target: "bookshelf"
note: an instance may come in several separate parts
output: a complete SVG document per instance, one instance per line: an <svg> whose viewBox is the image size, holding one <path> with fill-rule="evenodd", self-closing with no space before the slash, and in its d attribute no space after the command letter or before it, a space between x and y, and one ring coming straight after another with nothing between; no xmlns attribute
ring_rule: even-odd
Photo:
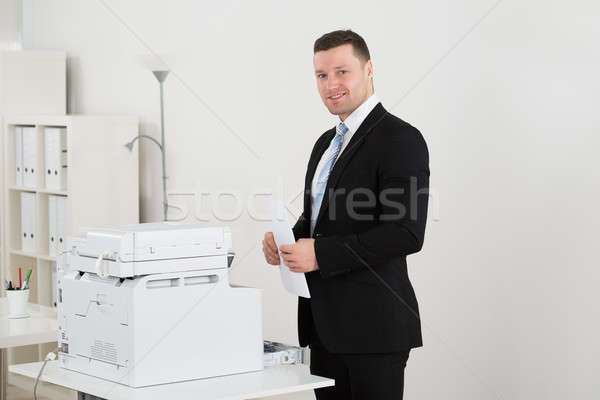
<svg viewBox="0 0 600 400"><path fill-rule="evenodd" d="M138 134L138 118L133 116L48 115L31 116L20 115L16 116L5 116L3 120L3 137L4 151L2 167L3 229L1 236L2 264L1 275L2 283L6 279L18 280L18 268L21 267L24 273L29 269L33 269L29 302L52 307L53 270L56 266L57 256L50 254L49 229L49 200L51 196L59 196L66 199L66 221L65 236L78 236L82 234L81 229L87 227L103 227L139 223L138 168L138 154L137 147L131 152L124 145ZM45 181L44 139L45 127L60 127L65 129L67 156L67 177L65 190L47 189ZM35 187L24 187L16 184L16 127L35 127L37 139L36 182ZM23 192L35 193L36 246L34 251L24 251L22 247L21 226L21 196ZM55 344L39 345L37 357L43 357ZM37 356L31 354L27 356L17 356L15 361L26 360Z"/></svg>

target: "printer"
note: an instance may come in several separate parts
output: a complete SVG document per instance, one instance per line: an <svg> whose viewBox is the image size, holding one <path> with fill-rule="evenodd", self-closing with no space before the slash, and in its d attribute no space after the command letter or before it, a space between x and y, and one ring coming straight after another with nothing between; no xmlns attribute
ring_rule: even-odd
<svg viewBox="0 0 600 400"><path fill-rule="evenodd" d="M71 237L64 272L58 281L59 364L65 368L133 387L138 387L263 370L263 322L261 289L231 286L228 281L228 269L233 259L231 231L225 227L204 227L159 223L133 225L112 229L87 229L83 237Z"/></svg>

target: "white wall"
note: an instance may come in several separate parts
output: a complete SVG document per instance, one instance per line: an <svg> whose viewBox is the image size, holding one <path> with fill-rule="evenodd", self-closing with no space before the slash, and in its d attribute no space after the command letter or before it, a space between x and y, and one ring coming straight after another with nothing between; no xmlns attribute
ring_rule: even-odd
<svg viewBox="0 0 600 400"><path fill-rule="evenodd" d="M131 113L141 116L145 132L158 137L158 89L153 77L140 63L139 55L161 54L173 72L166 82L166 119L169 191L180 193L219 184L245 192L281 177L288 197L301 192L307 159L315 139L334 123L317 96L312 70L312 42L325 31L349 27L366 37L374 61L376 89L386 108L419 128L429 143L434 200L423 252L409 258L410 272L421 306L425 347L412 352L407 369L406 399L596 399L600 394L597 365L600 354L599 272L595 246L600 219L598 212L600 170L595 156L600 146L598 101L600 60L598 48L600 3L592 1L487 1L321 2L184 2L36 0L33 7L33 48L66 50L70 56L69 110L79 113ZM280 289L276 270L266 267L258 244L268 224L251 220L246 213L232 225L238 258L232 280L265 288L265 336L295 343L296 301ZM160 159L153 143L142 143L141 206L145 222L161 219Z"/></svg>
<svg viewBox="0 0 600 400"><path fill-rule="evenodd" d="M20 50L22 46L22 0L0 0L0 50Z"/></svg>

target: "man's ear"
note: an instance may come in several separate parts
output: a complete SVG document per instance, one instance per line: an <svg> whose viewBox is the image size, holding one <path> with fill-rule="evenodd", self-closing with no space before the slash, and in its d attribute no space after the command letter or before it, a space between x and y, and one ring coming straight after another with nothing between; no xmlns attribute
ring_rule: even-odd
<svg viewBox="0 0 600 400"><path fill-rule="evenodd" d="M371 60L367 60L366 65L368 76L371 78L373 78L373 68Z"/></svg>

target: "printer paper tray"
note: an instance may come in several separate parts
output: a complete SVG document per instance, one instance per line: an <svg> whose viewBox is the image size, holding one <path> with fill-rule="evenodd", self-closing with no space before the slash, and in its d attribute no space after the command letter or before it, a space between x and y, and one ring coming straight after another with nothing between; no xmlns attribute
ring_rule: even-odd
<svg viewBox="0 0 600 400"><path fill-rule="evenodd" d="M149 261L127 262L123 262L107 260L101 262L108 265L101 266L107 269L108 275L122 278L152 274L189 271L211 269L224 269L228 266L227 255L213 256L178 258ZM71 257L71 270L98 273L97 266L97 259L95 258L77 255Z"/></svg>
<svg viewBox="0 0 600 400"><path fill-rule="evenodd" d="M119 368L126 368L127 366L127 361L126 359L125 364L121 364L112 362L109 361L96 358L85 355L80 354L76 354L76 357L79 357L90 361L99 362L108 366Z"/></svg>

